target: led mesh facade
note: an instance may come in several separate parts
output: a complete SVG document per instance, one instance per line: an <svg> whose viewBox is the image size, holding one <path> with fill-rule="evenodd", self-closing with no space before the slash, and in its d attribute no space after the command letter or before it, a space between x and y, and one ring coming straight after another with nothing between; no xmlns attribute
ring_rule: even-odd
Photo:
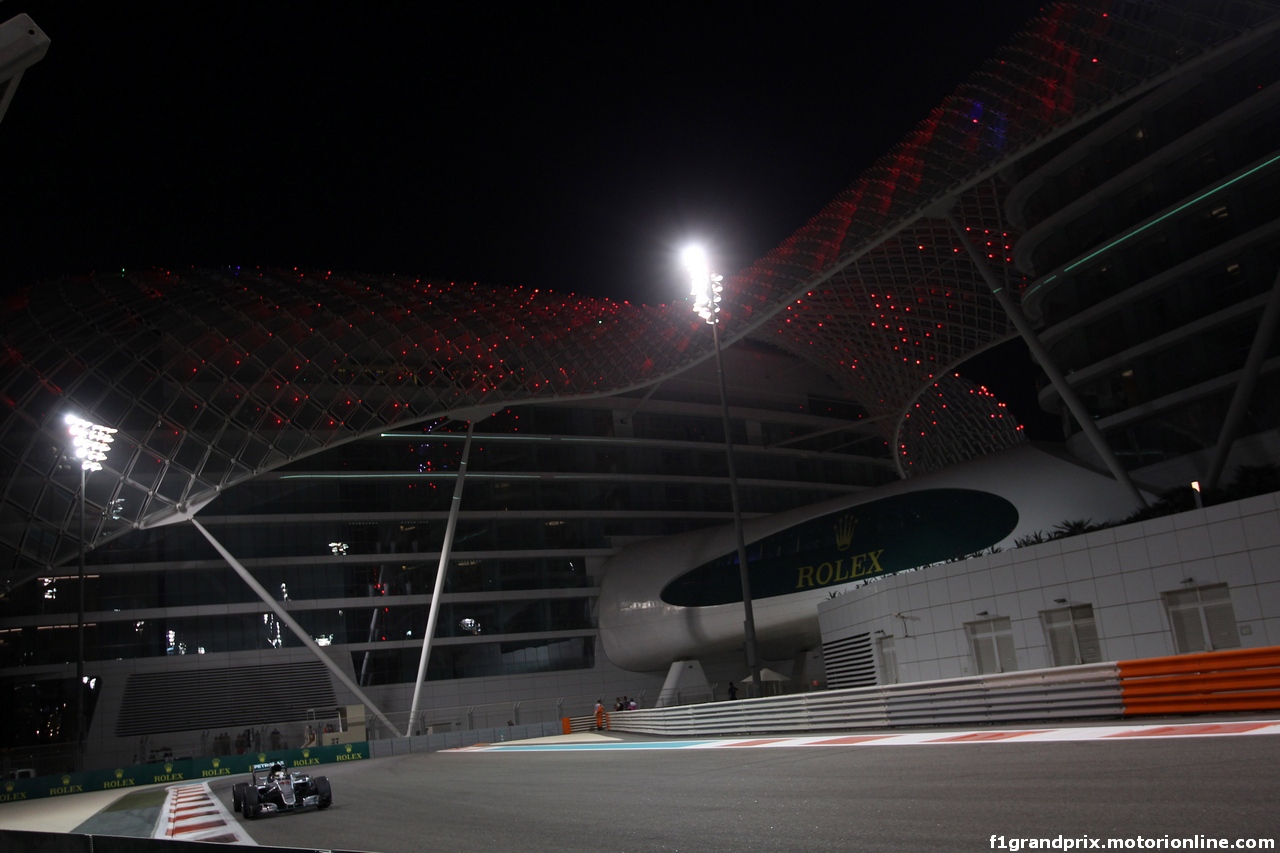
<svg viewBox="0 0 1280 853"><path fill-rule="evenodd" d="M8 467L1 532L8 565L18 572L69 559L76 542L66 535L75 484L58 458L63 411L87 412L121 430L105 471L91 478L89 499L101 519L90 539L102 540L129 528L161 523L183 508L198 508L229 486L297 458L391 427L513 400L582 396L625 389L691 360L693 321L676 323L663 311L534 292L492 293L474 286L444 285L408 280L231 269L213 272L148 272L65 280L30 290L10 305L5 333L3 446Z"/></svg>
<svg viewBox="0 0 1280 853"><path fill-rule="evenodd" d="M121 430L107 470L89 479L94 542L192 510L240 480L353 438L440 414L515 401L611 393L649 382L707 357L710 347L683 305L651 307L541 293L347 275L238 270L126 273L48 283L12 300L5 310L0 455L6 481L0 519L0 562L10 583L72 556L73 479L59 460L61 414L69 409ZM896 147L780 247L728 280L722 316L727 342L751 334L818 363L860 400L893 444L902 476L1020 441L1017 426L994 401L950 370L967 355L1010 336L1009 323L939 215L940 201L956 212L1006 288L1024 286L1009 253L1018 235L1000 212L1008 188L1000 170L1041 144L1160 82L1163 75L1243 36L1275 26L1275 3L1221 2L1053 4Z"/></svg>
<svg viewBox="0 0 1280 853"><path fill-rule="evenodd" d="M414 280L240 269L213 271L158 271L68 279L31 289L5 306L0 458L6 478L0 520L0 562L10 583L71 558L74 482L60 461L59 417L69 409L121 430L106 470L89 479L93 542L195 509L238 481L351 439L437 415L517 401L615 393L674 373L708 356L710 344L682 305L651 307L517 290L504 292ZM1010 324L940 215L949 206L975 240L1005 288L1022 288L1009 251L1019 236L1002 214L1009 164L1100 113L1157 85L1170 71L1198 61L1247 34L1275 27L1275 3L1223 2L1053 4L896 147L780 247L727 281L722 318L727 342L752 334L824 367L880 424L904 476L1017 442L1018 428L995 401L955 376L952 368L967 355L1010 336Z"/></svg>
<svg viewBox="0 0 1280 853"><path fill-rule="evenodd" d="M755 292L759 306L774 309L763 326L782 347L824 360L833 376L857 392L871 413L891 421L900 470L904 475L960 460L972 438L955 442L955 424L972 418L928 419L929 431L905 426L904 418L940 375L966 355L1012 334L1012 327L941 215L949 206L1008 290L1021 291L1027 280L1015 269L1013 251L1020 233L1005 217L1004 201L1033 150L1158 83L1171 69L1197 62L1250 29L1259 34L1274 26L1277 9L1272 3L1153 3L1054 4L891 151L788 241L728 285L728 292ZM982 443L1000 446L1016 441L1016 425L1006 422ZM792 290L783 311L776 311L776 290Z"/></svg>

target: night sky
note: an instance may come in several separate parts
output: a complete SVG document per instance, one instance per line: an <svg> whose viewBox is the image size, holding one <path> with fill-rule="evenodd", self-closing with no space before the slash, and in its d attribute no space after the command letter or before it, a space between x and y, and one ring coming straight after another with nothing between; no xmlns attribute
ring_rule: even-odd
<svg viewBox="0 0 1280 853"><path fill-rule="evenodd" d="M693 237L704 242L727 274L766 253L802 225L908 131L1038 11L1039 3L998 0L885 4L573 3L465 4L350 2L70 2L66 0L0 1L0 20L27 12L52 40L47 57L27 71L0 129L0 283L6 290L66 274L124 268L253 265L422 276L506 288L521 285L657 304L684 295L677 251ZM996 376L992 388L1021 411Z"/></svg>

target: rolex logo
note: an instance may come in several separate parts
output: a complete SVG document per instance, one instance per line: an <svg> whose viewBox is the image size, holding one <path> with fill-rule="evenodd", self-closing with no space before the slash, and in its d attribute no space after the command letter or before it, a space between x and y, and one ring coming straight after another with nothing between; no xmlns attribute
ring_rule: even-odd
<svg viewBox="0 0 1280 853"><path fill-rule="evenodd" d="M257 757L259 763L264 763L266 760L266 753L259 753Z"/></svg>
<svg viewBox="0 0 1280 853"><path fill-rule="evenodd" d="M115 778L120 780L123 776L123 770L118 768L114 772ZM169 769L167 765L167 769Z"/></svg>
<svg viewBox="0 0 1280 853"><path fill-rule="evenodd" d="M844 515L834 526L837 548L841 551L845 551L850 547L857 523L857 518L851 515Z"/></svg>
<svg viewBox="0 0 1280 853"><path fill-rule="evenodd" d="M173 764L169 762L164 763L165 772L168 773L172 772L173 768ZM122 771L117 771L118 775L117 779Z"/></svg>
<svg viewBox="0 0 1280 853"><path fill-rule="evenodd" d="M350 744L346 744L345 746L345 750L348 754L352 752L352 745Z"/></svg>
<svg viewBox="0 0 1280 853"><path fill-rule="evenodd" d="M309 749L303 748L302 753L304 758L309 758L310 753Z"/></svg>
<svg viewBox="0 0 1280 853"><path fill-rule="evenodd" d="M220 766L220 759L215 757L212 761L212 765L215 769L216 768Z"/></svg>
<svg viewBox="0 0 1280 853"><path fill-rule="evenodd" d="M65 774L61 777L61 781L64 786L70 783L71 778L69 774Z"/></svg>
<svg viewBox="0 0 1280 853"><path fill-rule="evenodd" d="M12 781L6 781L5 786L5 792L12 792L16 784Z"/></svg>

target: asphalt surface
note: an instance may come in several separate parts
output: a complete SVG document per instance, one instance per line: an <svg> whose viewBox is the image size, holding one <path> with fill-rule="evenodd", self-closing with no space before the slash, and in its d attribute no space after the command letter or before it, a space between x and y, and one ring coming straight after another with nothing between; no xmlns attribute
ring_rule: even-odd
<svg viewBox="0 0 1280 853"><path fill-rule="evenodd" d="M324 767L334 789L335 805L327 810L283 814L242 823L258 844L395 853L426 851L762 851L795 850L972 851L993 849L991 836L1049 838L1109 838L1280 838L1280 736L1264 735L1046 743L984 743L889 746L544 752L450 752L419 754ZM219 782L213 789L230 807L230 782Z"/></svg>

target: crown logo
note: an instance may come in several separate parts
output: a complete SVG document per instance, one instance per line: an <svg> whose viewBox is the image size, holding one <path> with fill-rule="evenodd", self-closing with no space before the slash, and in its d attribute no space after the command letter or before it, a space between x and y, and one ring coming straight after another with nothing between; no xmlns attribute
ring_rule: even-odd
<svg viewBox="0 0 1280 853"><path fill-rule="evenodd" d="M5 792L12 792L16 784L12 781L6 781L5 786Z"/></svg>
<svg viewBox="0 0 1280 853"><path fill-rule="evenodd" d="M62 785L66 785L70 784L71 778L70 774L65 774L61 778Z"/></svg>
<svg viewBox="0 0 1280 853"><path fill-rule="evenodd" d="M114 772L115 778L120 780L123 776L123 770L118 768ZM165 769L169 769L167 765Z"/></svg>
<svg viewBox="0 0 1280 853"><path fill-rule="evenodd" d="M220 760L219 758L215 758L213 759L212 760L212 765L215 769L216 768L220 766Z"/></svg>
<svg viewBox="0 0 1280 853"><path fill-rule="evenodd" d="M260 752L257 757L259 763L264 763L267 757L265 753Z"/></svg>
<svg viewBox="0 0 1280 853"><path fill-rule="evenodd" d="M850 547L857 523L857 518L851 515L844 515L834 526L837 548L841 551L845 551Z"/></svg>
<svg viewBox="0 0 1280 853"><path fill-rule="evenodd" d="M173 764L170 762L166 762L164 766L166 773L172 772L173 768Z"/></svg>
<svg viewBox="0 0 1280 853"><path fill-rule="evenodd" d="M304 758L309 758L310 753L310 749L304 748L302 752Z"/></svg>
<svg viewBox="0 0 1280 853"><path fill-rule="evenodd" d="M347 744L346 743L345 748L346 753L350 754L352 751L352 746L351 744Z"/></svg>

